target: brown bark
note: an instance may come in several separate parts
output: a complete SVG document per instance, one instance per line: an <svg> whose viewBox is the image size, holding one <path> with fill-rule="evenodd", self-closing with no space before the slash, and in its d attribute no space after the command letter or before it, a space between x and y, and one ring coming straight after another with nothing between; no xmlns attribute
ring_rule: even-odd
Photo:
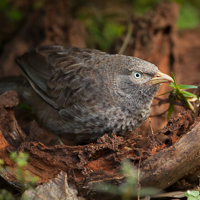
<svg viewBox="0 0 200 200"><path fill-rule="evenodd" d="M199 138L200 140L200 123L197 123L195 127L181 138L181 139L174 144L168 148L161 151L161 152L157 153L146 160L142 164L141 169L144 173L141 182L142 185L155 186L153 187L164 189L168 187L173 184L181 178L185 176L194 166L196 166L200 159L199 153L200 147Z"/></svg>

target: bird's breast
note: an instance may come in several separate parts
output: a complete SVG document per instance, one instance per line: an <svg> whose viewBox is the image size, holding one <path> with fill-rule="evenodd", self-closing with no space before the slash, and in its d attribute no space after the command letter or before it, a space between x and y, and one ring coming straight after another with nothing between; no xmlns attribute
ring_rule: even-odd
<svg viewBox="0 0 200 200"><path fill-rule="evenodd" d="M140 109L135 110L131 110L118 108L113 108L109 110L107 110L106 115L108 118L107 129L113 130L111 131L114 133L116 133L122 135L126 133L127 132L133 131L146 121L150 113L150 107L148 106L146 106Z"/></svg>

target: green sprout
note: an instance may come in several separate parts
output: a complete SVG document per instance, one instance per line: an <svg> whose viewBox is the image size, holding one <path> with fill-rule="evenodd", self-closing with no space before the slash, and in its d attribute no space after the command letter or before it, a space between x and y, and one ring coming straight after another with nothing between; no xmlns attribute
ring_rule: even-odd
<svg viewBox="0 0 200 200"><path fill-rule="evenodd" d="M33 177L29 171L23 169L28 166L28 164L29 154L24 152L18 152L20 153L15 152L11 152L10 155L10 157L16 165L15 169L14 169L10 167L6 167L2 166L6 163L1 159L0 160L0 173L3 178L4 176L4 175L8 173L16 175L16 178L17 180L20 184L22 188L21 194L22 193L27 189L32 189L36 183L38 179L38 177ZM9 197L8 199L11 199L12 194L8 192L6 194L4 190L1 190L0 193L0 199L4 200L4 199L5 194L10 196Z"/></svg>
<svg viewBox="0 0 200 200"><path fill-rule="evenodd" d="M0 190L0 200L15 200L18 198L16 198L8 191L4 189L2 190Z"/></svg>
<svg viewBox="0 0 200 200"><path fill-rule="evenodd" d="M193 111L194 111L194 108L191 102L194 101L199 100L199 97L198 99L197 95L191 93L185 90L192 89L198 89L198 86L192 85L177 85L177 83L175 79L174 74L171 72L172 79L175 81L168 86L173 88L173 90L167 92L160 95L159 96L170 93L169 98L170 104L168 110L167 120L169 120L170 117L174 109L174 106L177 101L181 102L181 104L184 108L189 109Z"/></svg>
<svg viewBox="0 0 200 200"><path fill-rule="evenodd" d="M200 198L199 191L188 191L184 194L187 198L187 200L200 200Z"/></svg>
<svg viewBox="0 0 200 200"><path fill-rule="evenodd" d="M123 174L126 178L126 182L123 184L119 186L115 186L110 184L102 183L94 185L96 186L95 188L100 191L109 193L114 195L118 195L122 196L122 200L128 200L132 199L132 197L140 196L144 196L148 195L150 196L158 194L161 191L155 188L140 188L138 177L138 170L135 168L133 168L130 162L131 161L126 160L122 162L121 170Z"/></svg>
<svg viewBox="0 0 200 200"><path fill-rule="evenodd" d="M115 14L105 14L97 9L96 7L88 7L88 10L84 10L80 13L78 17L84 24L87 29L88 36L87 39L87 43L88 47L92 48L96 48L104 51L109 49L113 43L113 42L116 38L121 37L124 32L125 28L124 26L114 20Z"/></svg>

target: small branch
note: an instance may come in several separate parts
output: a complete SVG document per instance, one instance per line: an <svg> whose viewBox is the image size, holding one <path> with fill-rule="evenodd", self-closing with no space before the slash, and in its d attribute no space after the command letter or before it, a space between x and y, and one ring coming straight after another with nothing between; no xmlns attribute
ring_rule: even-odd
<svg viewBox="0 0 200 200"><path fill-rule="evenodd" d="M183 108L183 104L181 103L175 102L168 99L163 99L158 97L154 97L154 99L155 99L162 102L163 103L168 103L180 106L182 106Z"/></svg>
<svg viewBox="0 0 200 200"><path fill-rule="evenodd" d="M140 180L140 172L141 160L141 156L140 156L138 170L137 178L138 182L138 200L140 200L140 191L141 187Z"/></svg>
<svg viewBox="0 0 200 200"><path fill-rule="evenodd" d="M149 116L148 120L149 118L149 123L152 134L153 136L154 134L152 127L151 120Z"/></svg>
<svg viewBox="0 0 200 200"><path fill-rule="evenodd" d="M128 25L128 29L127 34L122 46L121 47L118 53L119 54L123 54L123 53L125 50L131 38L133 30L133 24L130 22Z"/></svg>
<svg viewBox="0 0 200 200"><path fill-rule="evenodd" d="M150 117L147 119L149 119L149 123L152 134L152 141L154 146L155 146L156 148L157 144L155 140L154 134L151 121Z"/></svg>
<svg viewBox="0 0 200 200"><path fill-rule="evenodd" d="M163 112L159 114L153 115L148 116L150 117L157 117L161 116L167 112L168 110L168 109Z"/></svg>

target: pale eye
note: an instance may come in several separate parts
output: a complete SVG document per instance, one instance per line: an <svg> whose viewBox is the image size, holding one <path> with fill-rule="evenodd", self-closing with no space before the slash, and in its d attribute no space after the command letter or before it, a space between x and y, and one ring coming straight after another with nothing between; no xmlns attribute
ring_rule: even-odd
<svg viewBox="0 0 200 200"><path fill-rule="evenodd" d="M134 73L134 78L138 79L141 78L141 73L137 72Z"/></svg>

